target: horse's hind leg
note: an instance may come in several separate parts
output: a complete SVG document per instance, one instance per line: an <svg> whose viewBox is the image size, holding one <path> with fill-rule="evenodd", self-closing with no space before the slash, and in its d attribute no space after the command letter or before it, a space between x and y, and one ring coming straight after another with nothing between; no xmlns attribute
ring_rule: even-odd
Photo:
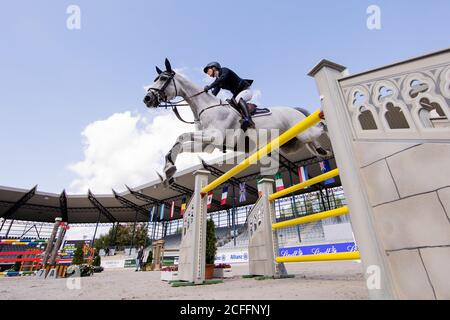
<svg viewBox="0 0 450 320"><path fill-rule="evenodd" d="M332 152L327 150L326 149L322 147L320 143L316 141L313 141L308 143L307 142L306 146L311 153L316 156L320 158L323 158L328 157L332 155Z"/></svg>

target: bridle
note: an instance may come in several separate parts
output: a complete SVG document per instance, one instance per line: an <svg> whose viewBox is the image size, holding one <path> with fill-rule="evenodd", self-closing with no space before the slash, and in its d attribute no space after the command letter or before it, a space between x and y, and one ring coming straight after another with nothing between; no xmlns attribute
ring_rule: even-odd
<svg viewBox="0 0 450 320"><path fill-rule="evenodd" d="M166 107L165 108L171 107L177 118L181 121L188 124L195 124L200 122L200 118L203 113L208 110L216 107L230 105L227 103L223 103L220 99L220 103L215 105L210 106L200 111L198 115L194 120L194 122L185 121L181 116L178 111L177 106L189 106L189 103L181 103L187 100L206 93L205 91L201 91L193 95L178 101L174 102L168 100L165 91L172 80L175 90L175 97L178 96L178 92L176 84L174 77L176 73L173 71L167 71L162 73L169 76L161 88L149 88L147 92L151 92L156 97L158 105L156 108ZM155 79L155 83L159 79L160 75Z"/></svg>

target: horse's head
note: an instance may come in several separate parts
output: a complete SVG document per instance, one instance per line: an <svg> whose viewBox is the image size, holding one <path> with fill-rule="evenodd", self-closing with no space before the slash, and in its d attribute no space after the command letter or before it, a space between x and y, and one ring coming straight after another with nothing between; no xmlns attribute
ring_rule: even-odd
<svg viewBox="0 0 450 320"><path fill-rule="evenodd" d="M156 66L156 70L158 75L153 84L148 90L147 94L144 98L144 102L148 108L154 108L158 107L161 103L169 101L178 95L174 77L175 77L175 73L172 69L171 65L168 59L166 57L165 64L166 69L167 70L163 71Z"/></svg>

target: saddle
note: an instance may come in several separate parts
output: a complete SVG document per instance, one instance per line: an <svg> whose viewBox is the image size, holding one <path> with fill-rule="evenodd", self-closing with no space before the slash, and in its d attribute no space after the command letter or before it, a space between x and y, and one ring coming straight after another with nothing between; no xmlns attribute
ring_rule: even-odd
<svg viewBox="0 0 450 320"><path fill-rule="evenodd" d="M271 114L271 110L267 108L259 108L256 104L247 102L247 107L248 105L249 112L252 117L266 116ZM242 115L240 108L236 102L235 99L231 98L232 99L227 99L227 102Z"/></svg>

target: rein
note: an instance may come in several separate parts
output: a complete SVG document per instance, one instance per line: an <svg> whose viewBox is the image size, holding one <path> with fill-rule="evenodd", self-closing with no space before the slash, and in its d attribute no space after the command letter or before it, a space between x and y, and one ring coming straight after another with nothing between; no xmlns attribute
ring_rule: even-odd
<svg viewBox="0 0 450 320"><path fill-rule="evenodd" d="M207 92L202 91L195 94L179 101L172 102L166 98L165 90L169 84L172 79L175 89L175 96L179 96L174 78L174 72L168 79L160 89L154 88L149 88L148 92L149 91L153 91L151 92L157 97L159 105L155 108L167 107L170 106L178 119L183 122L189 124L195 124L200 122L200 118L203 113L208 110L216 107L230 105L228 104L224 104L220 99L220 103L218 104L207 107L200 111L197 118L192 122L187 121L182 118L177 108L179 106L188 106L188 103L181 103L189 99L190 99L205 93ZM163 102L166 104L164 105L160 104Z"/></svg>

